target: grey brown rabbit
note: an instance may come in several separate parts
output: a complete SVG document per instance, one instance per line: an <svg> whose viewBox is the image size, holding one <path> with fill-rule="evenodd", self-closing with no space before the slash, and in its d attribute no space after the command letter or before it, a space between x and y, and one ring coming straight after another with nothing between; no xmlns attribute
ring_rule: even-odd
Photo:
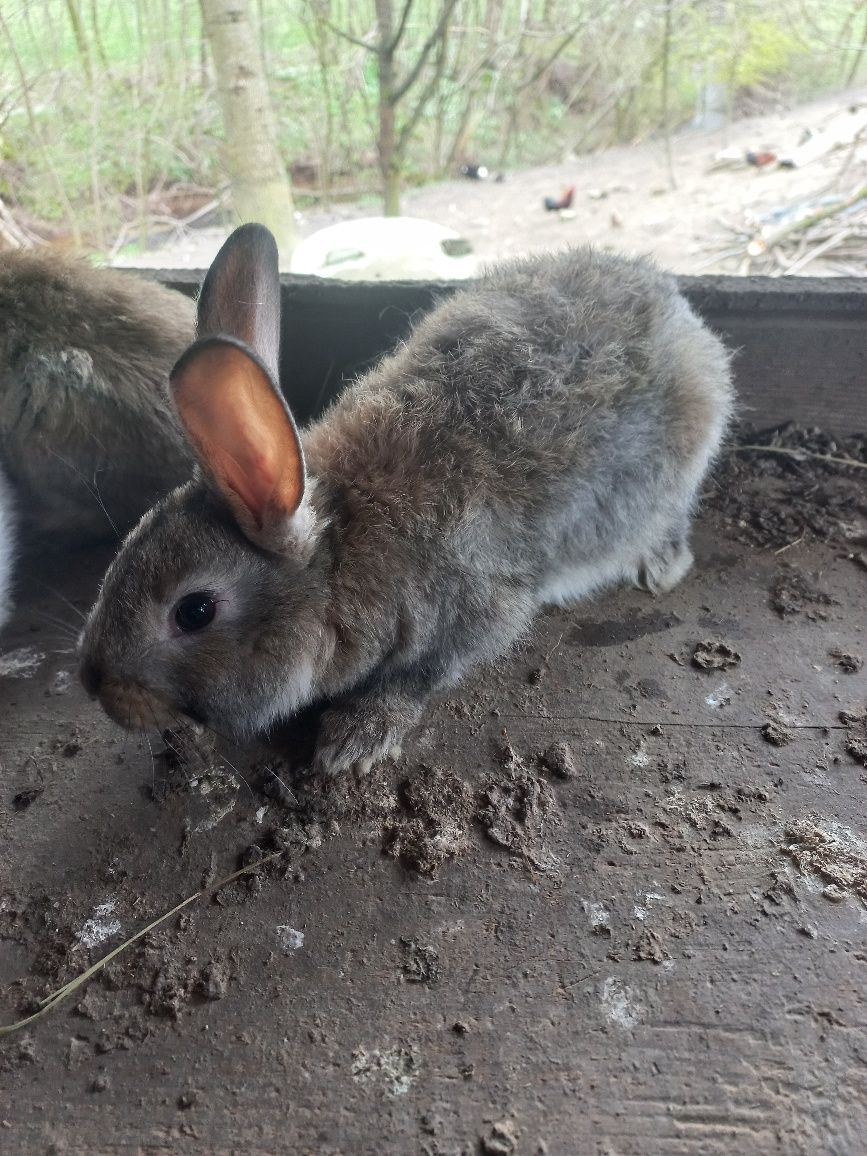
<svg viewBox="0 0 867 1156"><path fill-rule="evenodd" d="M455 683L473 665L500 655L522 635L543 605L570 603L608 584L627 580L661 593L679 581L690 567L689 527L699 485L723 435L733 402L727 353L678 293L673 280L648 264L583 249L509 263L448 300L419 323L405 345L347 390L320 420L300 435L276 385L280 303L276 247L266 229L248 225L233 233L208 273L199 301L198 340L181 358L171 377L172 399L202 473L146 513L110 568L82 636L82 681L119 724L134 727L166 726L184 715L241 739L260 734L312 701L324 704L314 764L331 773L379 759L417 722L432 691Z"/></svg>
<svg viewBox="0 0 867 1156"><path fill-rule="evenodd" d="M192 462L167 400L164 385L172 365L194 336L194 304L182 295L120 271L101 269L51 253L16 252L0 254L0 469L8 484L0 476L0 626L9 612L12 561L15 553L13 521L19 535L30 542L77 546L112 538L114 525L127 530L154 501L191 474Z"/></svg>

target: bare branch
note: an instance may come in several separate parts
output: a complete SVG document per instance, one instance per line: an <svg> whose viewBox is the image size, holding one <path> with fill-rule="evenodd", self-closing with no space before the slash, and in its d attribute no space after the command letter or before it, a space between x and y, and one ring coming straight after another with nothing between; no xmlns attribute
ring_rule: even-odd
<svg viewBox="0 0 867 1156"><path fill-rule="evenodd" d="M388 52L393 53L397 48L403 36L407 22L414 0L406 0L397 28L387 48Z"/></svg>
<svg viewBox="0 0 867 1156"><path fill-rule="evenodd" d="M426 108L441 82L447 57L447 34L444 30L438 46L436 65L433 73L422 90L412 112L401 128L398 138L396 153L401 156Z"/></svg>
<svg viewBox="0 0 867 1156"><path fill-rule="evenodd" d="M396 105L404 95L416 82L433 48L441 39L447 27L458 0L445 0L440 18L430 35L425 42L414 65L401 84L395 86L391 94L391 102Z"/></svg>
<svg viewBox="0 0 867 1156"><path fill-rule="evenodd" d="M538 65L529 78L516 87L516 92L521 92L534 85L555 62L584 27L586 23L582 20L564 37L554 51L542 62Z"/></svg>
<svg viewBox="0 0 867 1156"><path fill-rule="evenodd" d="M333 24L329 19L323 17L323 23L325 27L335 35L344 40L373 54L378 55L381 51L381 46L377 43L372 44L361 38L357 37Z"/></svg>

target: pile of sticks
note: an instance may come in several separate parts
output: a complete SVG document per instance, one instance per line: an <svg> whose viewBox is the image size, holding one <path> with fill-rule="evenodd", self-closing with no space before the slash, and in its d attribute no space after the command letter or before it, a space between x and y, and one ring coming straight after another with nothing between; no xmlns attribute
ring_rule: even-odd
<svg viewBox="0 0 867 1156"><path fill-rule="evenodd" d="M762 274L777 277L798 274L817 261L821 263L810 271L827 275L863 276L867 270L867 184L859 183L845 193L825 194L814 199L795 202L758 217L745 216L743 226L727 226L732 242L714 260L720 263L736 262L736 268L727 270L741 275Z"/></svg>

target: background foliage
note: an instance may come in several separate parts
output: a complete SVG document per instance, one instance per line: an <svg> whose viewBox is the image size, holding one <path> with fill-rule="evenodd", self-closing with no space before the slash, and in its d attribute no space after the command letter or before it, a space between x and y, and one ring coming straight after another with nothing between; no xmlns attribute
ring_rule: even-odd
<svg viewBox="0 0 867 1156"><path fill-rule="evenodd" d="M401 162L403 181L420 182L455 173L462 163L485 163L491 170L563 159L568 154L678 128L701 113L711 92L727 116L849 85L860 77L867 32L866 0L457 0L442 37L424 61L416 86L406 95L405 119L424 101ZM164 217L186 216L212 203L225 187L220 148L221 126L198 2L188 0L6 0L0 11L0 197L26 224L71 234L73 241L104 251L140 237ZM377 56L366 48L376 29L376 0L250 0L279 125L280 146L292 172L297 199L378 196ZM444 0L411 0L397 64L408 74L442 12ZM393 11L399 19L406 0L397 0Z"/></svg>

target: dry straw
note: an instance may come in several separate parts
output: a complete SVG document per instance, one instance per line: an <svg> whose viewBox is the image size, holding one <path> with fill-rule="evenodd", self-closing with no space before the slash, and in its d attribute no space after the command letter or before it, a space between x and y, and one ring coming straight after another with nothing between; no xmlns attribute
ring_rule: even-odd
<svg viewBox="0 0 867 1156"><path fill-rule="evenodd" d="M284 855L285 851L281 850L265 856L256 862L245 866L216 882L192 894L112 950L77 976L39 1001L39 1009L30 1015L14 1023L0 1027L0 1037L9 1035L28 1026L46 1015L81 987L110 962L143 937L194 902L208 895L212 895L228 884L259 869L268 863Z"/></svg>

